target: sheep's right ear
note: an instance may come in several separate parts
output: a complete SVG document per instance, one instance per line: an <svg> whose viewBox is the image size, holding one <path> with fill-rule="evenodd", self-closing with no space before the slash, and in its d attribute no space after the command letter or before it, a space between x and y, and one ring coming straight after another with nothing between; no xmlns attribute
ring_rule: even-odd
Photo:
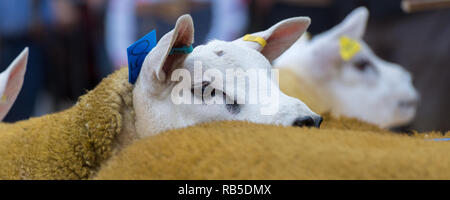
<svg viewBox="0 0 450 200"><path fill-rule="evenodd" d="M245 36L234 41L233 43L248 47L256 50L261 52L270 62L277 58L293 44L299 39L309 26L311 21L309 17L294 17L282 21L274 25L267 30L251 34L252 35ZM266 44L262 44L259 42L253 42L245 37L254 36L263 39Z"/></svg>
<svg viewBox="0 0 450 200"><path fill-rule="evenodd" d="M163 36L152 50L146 57L143 63L142 70L139 76L140 79L144 78L146 79L155 77L157 81L161 82L165 82L169 76L171 72L181 65L181 64L187 56L187 54L170 54L172 48L176 48L186 46L190 46L194 41L194 30L193 21L190 15L184 15L179 17L176 23L175 28Z"/></svg>
<svg viewBox="0 0 450 200"><path fill-rule="evenodd" d="M10 65L7 69L0 74L0 94L1 98L0 103L0 121L4 118L12 106L16 99L22 87L23 82L26 69L27 62L28 56L28 48L25 48L20 54Z"/></svg>

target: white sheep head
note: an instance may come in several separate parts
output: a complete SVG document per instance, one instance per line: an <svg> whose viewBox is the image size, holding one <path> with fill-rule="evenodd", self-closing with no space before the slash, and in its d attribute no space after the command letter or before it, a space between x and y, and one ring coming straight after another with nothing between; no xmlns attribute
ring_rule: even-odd
<svg viewBox="0 0 450 200"><path fill-rule="evenodd" d="M419 96L413 85L410 73L397 64L388 62L376 56L363 40L369 13L366 8L362 7L356 9L339 24L330 30L320 34L309 41L304 36L300 39L276 61L276 66L290 66L304 79L323 93L327 98L331 99L330 110L335 115L341 115L358 118L385 128L399 126L409 123L415 115L418 100ZM358 42L361 50L349 60L345 61L340 55L340 40L344 36Z"/></svg>
<svg viewBox="0 0 450 200"><path fill-rule="evenodd" d="M14 60L8 67L7 69L0 74L0 98L1 96L0 105L0 121L4 118L14 103L22 87L23 82L28 58L28 48L25 48Z"/></svg>
<svg viewBox="0 0 450 200"><path fill-rule="evenodd" d="M158 43L145 59L133 91L133 100L136 117L135 125L137 134L142 137L155 134L164 130L183 127L204 122L220 120L243 120L258 123L276 124L289 126L294 125L319 126L322 119L314 113L300 100L287 96L279 91L279 87L276 81L270 77L267 72L272 68L270 62L282 53L304 33L310 23L310 19L305 17L298 17L285 20L264 31L252 34L266 39L267 44L264 48L256 42L245 41L241 38L235 41L229 42L215 40L203 45L198 46L189 54L170 54L172 47L188 46L192 44L194 39L194 28L192 18L187 14L178 19L174 29L162 37ZM260 69L266 70L263 75L259 75L258 79L266 75L268 87L267 88L252 88L248 85L234 84L234 87L229 87L229 82L217 79L214 73L210 72L225 74L227 69L239 70ZM278 92L279 96L278 101L250 103L247 98L239 103L239 97L236 93L243 92L249 96L257 97L262 92L267 92L269 87L272 92ZM195 90L182 91L183 96L200 103L181 104L173 103L181 98L173 94L174 89L188 85ZM278 108L276 113L268 114L261 114L262 108L271 106ZM203 76L196 76L194 67L201 63ZM210 102L219 102L231 99L231 104L225 104L205 103L206 99ZM184 72L189 74L192 80L176 77Z"/></svg>

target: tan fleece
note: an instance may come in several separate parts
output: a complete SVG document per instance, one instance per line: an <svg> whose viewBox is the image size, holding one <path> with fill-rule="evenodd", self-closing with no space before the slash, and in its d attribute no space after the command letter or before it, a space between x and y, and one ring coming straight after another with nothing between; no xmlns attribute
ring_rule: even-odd
<svg viewBox="0 0 450 200"><path fill-rule="evenodd" d="M116 156L112 157L99 172L96 179L450 179L450 158L447 154L450 150L450 143L443 141L429 141L424 138L441 137L436 133L425 135L410 136L378 131L364 131L342 130L330 128L317 129L313 128L281 127L270 125L251 124L244 122L215 122L171 131L141 140L127 147Z"/></svg>
<svg viewBox="0 0 450 200"><path fill-rule="evenodd" d="M123 120L122 114L125 108L132 107L132 85L127 82L128 73L126 68L116 72L103 80L96 88L80 98L76 105L69 109L62 112L31 119L11 124L5 123L0 123L0 179L86 179L96 172L102 162L106 160L112 153L117 141L117 136L121 132Z"/></svg>
<svg viewBox="0 0 450 200"><path fill-rule="evenodd" d="M331 103L329 98L323 98L324 95L322 94L313 87L307 82L304 81L296 75L296 73L290 69L284 68L279 70L279 79L280 89L287 95L299 99L303 102L312 110L317 113L329 112Z"/></svg>

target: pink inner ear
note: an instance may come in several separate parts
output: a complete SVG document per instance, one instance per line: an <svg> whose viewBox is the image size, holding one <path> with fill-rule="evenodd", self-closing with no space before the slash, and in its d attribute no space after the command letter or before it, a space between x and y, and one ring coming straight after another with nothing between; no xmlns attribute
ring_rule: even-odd
<svg viewBox="0 0 450 200"><path fill-rule="evenodd" d="M297 33L295 32L299 32L298 24L297 26L292 24L289 25L286 25L278 29L270 36L268 40L276 40L283 39L287 38L291 36L291 37Z"/></svg>
<svg viewBox="0 0 450 200"><path fill-rule="evenodd" d="M192 37L193 30L189 30L193 27L187 26L189 25L185 25L181 27L180 28L177 38L174 43L173 47L179 47L185 45L191 45L192 41Z"/></svg>
<svg viewBox="0 0 450 200"><path fill-rule="evenodd" d="M9 110L16 99L22 87L23 82L24 78L24 74L26 69L27 59L27 55L23 56L23 52L21 55L23 57L16 58L16 59L9 67L10 71L7 78L8 78L2 95L6 96L6 102L0 104L0 120L2 120ZM18 59L17 63L15 63L17 59Z"/></svg>
<svg viewBox="0 0 450 200"><path fill-rule="evenodd" d="M192 41L192 37L191 33L194 31L192 29L191 31L189 26L185 25L185 26L180 27L177 37L172 47L179 48L179 47L191 45ZM181 60L181 58L185 58L187 55L178 54L174 54L172 55L168 55L165 61L162 69L165 74L166 72L166 75L169 75L172 70L174 64L179 64L175 62L178 60Z"/></svg>
<svg viewBox="0 0 450 200"><path fill-rule="evenodd" d="M8 99L8 101L13 100L15 100L15 98L18 94L22 86L23 82L23 75L22 75L25 64L24 61L20 61L22 62L17 63L17 66L13 68L9 75L7 85L5 89L4 95L6 95Z"/></svg>
<svg viewBox="0 0 450 200"><path fill-rule="evenodd" d="M266 39L267 43L266 47L260 52L267 57L269 61L271 61L279 56L286 50L300 37L303 32L302 27L303 25L299 23L288 23L290 24L285 24L280 27L279 27L270 35L268 39Z"/></svg>
<svg viewBox="0 0 450 200"><path fill-rule="evenodd" d="M15 78L21 70L22 69L21 66L23 63L18 63L19 66L18 67L14 67L10 74L9 73L8 82L12 81L12 79L16 79Z"/></svg>

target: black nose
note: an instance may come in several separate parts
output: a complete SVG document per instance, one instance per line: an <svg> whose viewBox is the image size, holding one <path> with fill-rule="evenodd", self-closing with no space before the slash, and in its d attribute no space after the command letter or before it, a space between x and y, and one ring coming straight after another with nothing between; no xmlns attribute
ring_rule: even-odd
<svg viewBox="0 0 450 200"><path fill-rule="evenodd" d="M319 116L320 117L313 117L315 118L308 116L304 117L300 117L295 120L293 124L293 126L304 127L304 126L309 127L314 127L312 126L319 128L321 123L322 123L323 119L323 118Z"/></svg>
<svg viewBox="0 0 450 200"><path fill-rule="evenodd" d="M398 102L398 106L401 108L405 108L405 109L409 108L413 108L417 106L419 102L419 99L418 98L414 98L416 99L404 100Z"/></svg>

